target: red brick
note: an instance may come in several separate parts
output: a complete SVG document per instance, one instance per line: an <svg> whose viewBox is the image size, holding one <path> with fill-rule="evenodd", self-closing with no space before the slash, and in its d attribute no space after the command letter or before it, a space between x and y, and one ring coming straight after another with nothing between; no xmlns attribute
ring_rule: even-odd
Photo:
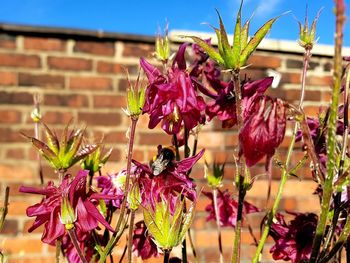
<svg viewBox="0 0 350 263"><path fill-rule="evenodd" d="M251 56L247 63L248 65L250 64L255 68L271 68L275 69L280 67L281 65L281 59L278 57L267 56L261 55L255 55Z"/></svg>
<svg viewBox="0 0 350 263"><path fill-rule="evenodd" d="M39 56L35 55L12 54L7 54L2 53L1 55L0 53L0 66L11 67L31 68L38 68L42 65L41 64Z"/></svg>
<svg viewBox="0 0 350 263"><path fill-rule="evenodd" d="M8 123L6 124L15 123L19 123L21 120L21 112L14 110L12 110L8 109L10 110L0 110L0 123Z"/></svg>
<svg viewBox="0 0 350 263"><path fill-rule="evenodd" d="M9 49L15 49L16 47L16 37L4 34L1 34L0 37L0 48Z"/></svg>
<svg viewBox="0 0 350 263"><path fill-rule="evenodd" d="M8 149L6 152L6 158L11 159L23 160L25 157L25 150L23 149Z"/></svg>
<svg viewBox="0 0 350 263"><path fill-rule="evenodd" d="M147 44L142 44L136 43L138 44L130 43L125 43L124 46L123 52L123 56L128 57L146 57L150 56L154 49L153 45Z"/></svg>
<svg viewBox="0 0 350 263"><path fill-rule="evenodd" d="M8 208L8 215L11 216L22 216L26 214L26 209L30 206L37 202L40 202L40 196L36 197L38 198L33 199L32 197L30 198L25 198L22 200L16 200L10 199L9 205Z"/></svg>
<svg viewBox="0 0 350 263"><path fill-rule="evenodd" d="M33 104L33 95L29 93L21 92L10 92L0 91L0 104L8 104L13 105L22 104L29 105Z"/></svg>
<svg viewBox="0 0 350 263"><path fill-rule="evenodd" d="M148 133L142 132L139 135L139 139L138 143L141 145L150 145L155 147L156 149L157 145L162 145L166 146L171 144L171 138L167 135L164 133L152 133L146 132Z"/></svg>
<svg viewBox="0 0 350 263"><path fill-rule="evenodd" d="M294 101L299 101L300 99L300 89L289 89L284 91L284 96L278 96L281 98L291 102ZM306 88L305 96L304 100L309 101L320 101L321 99L321 91L319 90L307 90Z"/></svg>
<svg viewBox="0 0 350 263"><path fill-rule="evenodd" d="M71 77L70 80L70 88L73 89L78 89L97 90L108 90L112 89L113 86L112 79L103 77Z"/></svg>
<svg viewBox="0 0 350 263"><path fill-rule="evenodd" d="M65 84L65 81L64 76L59 75L41 74L35 74L23 73L19 73L19 85L22 86L35 86L51 88L63 88Z"/></svg>
<svg viewBox="0 0 350 263"><path fill-rule="evenodd" d="M103 141L104 143L119 144L124 144L128 142L127 138L126 137L126 130L124 131L112 131L107 133L103 133L99 135L96 132L94 133L97 138L98 138L104 135L104 139Z"/></svg>
<svg viewBox="0 0 350 263"><path fill-rule="evenodd" d="M7 238L3 240L2 245L2 249L8 253L10 254L27 253L38 253L42 252L44 244L43 244L39 238L22 239L17 237L12 237L14 238Z"/></svg>
<svg viewBox="0 0 350 263"><path fill-rule="evenodd" d="M106 113L97 113L83 112L79 112L78 115L78 120L86 122L86 123L89 127L94 126L101 126L99 125L106 126L120 126L121 118L121 114L112 112Z"/></svg>
<svg viewBox="0 0 350 263"><path fill-rule="evenodd" d="M25 142L25 138L20 134L20 131L26 133L24 134L32 135L34 129L28 130L20 129L22 130L7 128L9 127L3 127L5 128L0 128L0 142L6 143L13 142L20 142L24 143Z"/></svg>
<svg viewBox="0 0 350 263"><path fill-rule="evenodd" d="M31 37L30 37L25 37L24 40L24 48L30 50L52 51L64 51L66 48L66 42L60 39L52 38Z"/></svg>
<svg viewBox="0 0 350 263"><path fill-rule="evenodd" d="M119 108L126 107L126 96L120 95L95 95L93 98L93 104L95 108L105 108L103 107L110 108Z"/></svg>
<svg viewBox="0 0 350 263"><path fill-rule="evenodd" d="M0 85L9 86L13 86L17 84L17 74L13 72L0 72Z"/></svg>
<svg viewBox="0 0 350 263"><path fill-rule="evenodd" d="M308 76L306 80L306 84L309 85L321 86L325 86L330 87L332 85L333 81L333 80L332 76Z"/></svg>
<svg viewBox="0 0 350 263"><path fill-rule="evenodd" d="M58 106L77 107L88 107L88 100L87 96L78 94L65 95L61 94L48 94L44 96L44 105L51 106Z"/></svg>
<svg viewBox="0 0 350 263"><path fill-rule="evenodd" d="M22 234L29 234L28 229L29 231L29 229L33 224L34 220L32 219L28 220L27 219L24 223L22 232L24 233ZM34 230L32 233L39 233L39 234L44 232L44 224Z"/></svg>
<svg viewBox="0 0 350 263"><path fill-rule="evenodd" d="M282 84L285 83L300 84L301 82L301 77L300 73L293 73L287 72L289 73L283 73L282 75L281 82Z"/></svg>
<svg viewBox="0 0 350 263"><path fill-rule="evenodd" d="M92 60L88 59L79 58L65 57L48 57L48 64L49 68L54 69L62 70L83 71L87 71L92 70Z"/></svg>
<svg viewBox="0 0 350 263"><path fill-rule="evenodd" d="M16 235L18 231L18 224L17 220L10 219L6 219L3 227L1 232L0 230L0 234L3 235Z"/></svg>
<svg viewBox="0 0 350 263"><path fill-rule="evenodd" d="M97 64L97 71L100 73L112 73L116 74L125 72L124 71L123 68L120 64L116 63L107 62L101 61L100 60Z"/></svg>
<svg viewBox="0 0 350 263"><path fill-rule="evenodd" d="M113 56L115 52L114 43L110 42L101 42L83 41L76 41L74 48L74 51L77 52L88 53L98 55L109 56Z"/></svg>
<svg viewBox="0 0 350 263"><path fill-rule="evenodd" d="M18 180L29 179L33 179L34 177L34 171L30 168L23 165L24 166L20 166L19 164L14 165L4 164L0 164L0 179L3 180L7 180L8 178L12 178Z"/></svg>
<svg viewBox="0 0 350 263"><path fill-rule="evenodd" d="M46 111L43 115L43 119L42 119L45 124L65 124L72 120L74 116L72 112L64 112L50 111Z"/></svg>

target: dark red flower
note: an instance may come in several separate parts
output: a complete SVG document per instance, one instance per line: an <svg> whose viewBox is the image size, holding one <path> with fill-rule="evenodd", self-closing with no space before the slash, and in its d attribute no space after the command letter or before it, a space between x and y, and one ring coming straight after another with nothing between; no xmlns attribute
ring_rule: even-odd
<svg viewBox="0 0 350 263"><path fill-rule="evenodd" d="M30 187L20 186L20 192L45 195L41 202L27 208L27 216L36 218L33 224L28 231L31 232L43 224L45 224L44 232L42 236L42 241L49 244L54 245L57 239L61 238L66 234L65 227L60 220L62 199L64 198L68 198L70 206L73 208L76 214L76 220L74 223L75 228L79 241L83 238L85 234L98 227L99 222L111 231L114 231L96 207L96 200L110 197L92 192L92 190L86 191L86 178L89 172L85 170L81 170L75 178L70 183L70 176L66 175L61 184L57 187L55 187L53 182L49 182L46 188L41 189Z"/></svg>
<svg viewBox="0 0 350 263"><path fill-rule="evenodd" d="M217 200L219 213L220 223L221 226L225 227L229 226L233 227L237 226L236 225L238 202L234 200L228 190L222 191L218 190ZM210 192L204 192L205 195L211 200L211 204L207 205L205 209L209 214L206 221L216 220L214 207L213 194ZM248 214L257 212L261 211L258 208L248 202L244 201L244 208L243 213Z"/></svg>
<svg viewBox="0 0 350 263"><path fill-rule="evenodd" d="M308 262L311 254L312 248L313 239L315 234L318 218L316 214L310 213L303 214L301 213L295 213L295 218L287 224L284 219L283 215L279 214L276 215L276 221L272 223L270 233L275 242L275 243L270 250L272 254L274 260L282 260L289 261L289 260L293 263L298 263L303 261Z"/></svg>
<svg viewBox="0 0 350 263"><path fill-rule="evenodd" d="M248 115L244 122L243 126L239 133L240 151L240 155L244 154L247 166L253 166L266 155L268 159L272 157L276 149L280 144L284 137L286 125L286 108L280 99L272 99L265 96L260 98L258 102L253 105L254 110L250 110L250 116Z"/></svg>
<svg viewBox="0 0 350 263"><path fill-rule="evenodd" d="M140 186L141 195L143 205L151 203L153 204L154 200L158 200L163 197L171 202L175 201L179 194L183 194L187 198L192 201L196 201L197 194L195 189L196 185L187 175L188 171L191 170L195 163L202 157L204 150L202 150L196 155L192 157L184 159L178 162L174 162L167 166L159 175L155 176L152 171L149 165L143 164L136 161L133 161L137 168L135 170L135 174ZM171 208L175 208L172 205Z"/></svg>
<svg viewBox="0 0 350 263"><path fill-rule="evenodd" d="M71 241L70 237L67 235L63 237L62 242L62 247L64 254L66 257L69 263L80 263L81 261L76 249ZM88 262L90 262L93 257L94 253L94 240L91 234L86 234L79 243L80 248Z"/></svg>
<svg viewBox="0 0 350 263"><path fill-rule="evenodd" d="M157 246L153 241L151 236L147 230L147 228L144 222L145 221L141 221L135 224L135 226L133 236L133 251L137 256L142 258L142 260L148 259L152 257L158 257L159 255Z"/></svg>
<svg viewBox="0 0 350 263"><path fill-rule="evenodd" d="M150 116L149 128L152 129L158 125L161 122L162 129L169 134L175 134L179 132L182 127L184 127L189 130L193 128L203 121L202 112L205 107L204 99L198 95L191 78L186 71L186 65L184 57L184 53L187 45L186 43L181 45L174 60L172 67L164 75L155 67L142 58L140 63L147 76L149 81L149 85L146 91L146 101L143 110L144 113L148 113Z"/></svg>

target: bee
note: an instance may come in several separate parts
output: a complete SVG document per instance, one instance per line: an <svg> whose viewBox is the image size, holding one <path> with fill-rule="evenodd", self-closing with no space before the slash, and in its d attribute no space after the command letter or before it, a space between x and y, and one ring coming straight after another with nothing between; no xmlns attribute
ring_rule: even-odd
<svg viewBox="0 0 350 263"><path fill-rule="evenodd" d="M170 146L169 147L165 147L160 149L158 155L154 156L150 164L152 170L154 175L156 176L162 173L168 166L172 165L174 160L175 160L175 155L176 155L174 147Z"/></svg>

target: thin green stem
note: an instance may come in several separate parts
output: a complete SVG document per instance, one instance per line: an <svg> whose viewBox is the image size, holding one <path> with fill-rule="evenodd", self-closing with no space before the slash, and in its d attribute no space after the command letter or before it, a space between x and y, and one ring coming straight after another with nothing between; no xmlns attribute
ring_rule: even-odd
<svg viewBox="0 0 350 263"><path fill-rule="evenodd" d="M288 149L286 161L282 171L280 184L279 187L272 209L269 213L266 222L264 226L263 232L258 245L257 249L253 258L252 262L255 263L259 262L261 253L265 244L267 238L270 231L271 225L276 214L281 200L282 198L283 191L288 178L289 173L288 172L288 168L291 158L295 142L296 134L298 130L298 127L297 122L294 127L293 136L292 134L291 142Z"/></svg>
<svg viewBox="0 0 350 263"><path fill-rule="evenodd" d="M40 153L37 153L37 157L39 173L40 184L42 185L44 184L43 171L41 157ZM33 97L34 102L34 106L36 113L39 117L40 115L40 98L38 94L34 94ZM40 140L40 120L34 120L34 137L39 140Z"/></svg>
<svg viewBox="0 0 350 263"><path fill-rule="evenodd" d="M128 262L131 263L132 261L132 253L133 235L133 231L135 216L135 210L131 210L131 212L129 224L128 244L128 250L127 248L128 256Z"/></svg>
<svg viewBox="0 0 350 263"><path fill-rule="evenodd" d="M335 44L334 67L333 77L334 81L333 83L332 100L328 122L327 149L327 177L325 178L325 182L323 186L323 192L320 217L317 225L315 237L313 243L313 248L310 259L310 263L316 262L326 227L329 215L329 211L333 189L333 181L336 171L335 172L336 162L336 127L338 108L339 96L341 84L342 68L342 55L343 33L343 27L345 19L344 13L345 13L343 1L336 1L336 25Z"/></svg>
<svg viewBox="0 0 350 263"><path fill-rule="evenodd" d="M56 263L60 263L61 247L61 239L59 239L57 240L56 241L55 257Z"/></svg>
<svg viewBox="0 0 350 263"><path fill-rule="evenodd" d="M220 218L218 206L217 199L217 194L218 190L215 188L212 189L213 195L214 210L215 212L216 221L218 236L218 241L220 257L220 262L223 263L223 257L222 242L221 231L220 222Z"/></svg>
<svg viewBox="0 0 350 263"><path fill-rule="evenodd" d="M85 257L82 250L81 249L79 245L79 244L74 228L68 230L68 233L73 244L81 261L84 263L88 263L88 262Z"/></svg>
<svg viewBox="0 0 350 263"><path fill-rule="evenodd" d="M124 197L122 203L118 220L115 228L115 232L113 233L112 237L108 242L105 248L105 249L100 256L100 262L105 262L107 255L110 254L114 246L119 239L122 234L124 230L125 226L121 228L122 222L124 221L125 223L125 216L127 200L127 196L129 191L130 180L131 166L132 160L133 146L135 138L135 135L138 118L134 117L136 118L131 117L131 122L129 142L127 158L127 171L125 184L124 189Z"/></svg>

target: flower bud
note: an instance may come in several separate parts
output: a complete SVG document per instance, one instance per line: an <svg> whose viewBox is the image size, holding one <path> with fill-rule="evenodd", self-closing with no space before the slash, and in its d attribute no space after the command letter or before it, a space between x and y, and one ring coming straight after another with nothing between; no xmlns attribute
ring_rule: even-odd
<svg viewBox="0 0 350 263"><path fill-rule="evenodd" d="M65 225L65 228L68 230L74 228L74 222L75 222L77 217L75 212L70 203L69 204L68 196L63 196L62 198L61 209L60 220L63 225Z"/></svg>
<svg viewBox="0 0 350 263"><path fill-rule="evenodd" d="M140 87L139 84L139 75L136 82L134 87L129 81L129 87L127 91L127 109L123 111L129 116L132 118L136 119L142 114L142 110L145 103L145 91L146 91L145 87Z"/></svg>
<svg viewBox="0 0 350 263"><path fill-rule="evenodd" d="M207 180L208 184L210 187L215 189L221 186L222 186L222 179L223 181L225 162L222 166L218 165L220 164L214 163L211 170L207 162L205 162L205 168L204 166L205 172L205 177Z"/></svg>
<svg viewBox="0 0 350 263"><path fill-rule="evenodd" d="M165 32L164 36L163 36L159 33L156 39L155 48L155 55L158 60L166 62L168 59L170 55L170 42L168 36L168 25L166 25Z"/></svg>
<svg viewBox="0 0 350 263"><path fill-rule="evenodd" d="M37 122L41 122L40 121L42 117L42 116L39 110L37 109L39 108L34 108L31 113L31 117L33 121L37 123Z"/></svg>
<svg viewBox="0 0 350 263"><path fill-rule="evenodd" d="M305 23L303 26L302 23L298 21L299 27L299 45L304 48L307 49L312 49L314 44L317 42L317 39L315 39L316 33L316 24L322 9L320 9L312 23L311 28L309 28L307 14L305 18Z"/></svg>

